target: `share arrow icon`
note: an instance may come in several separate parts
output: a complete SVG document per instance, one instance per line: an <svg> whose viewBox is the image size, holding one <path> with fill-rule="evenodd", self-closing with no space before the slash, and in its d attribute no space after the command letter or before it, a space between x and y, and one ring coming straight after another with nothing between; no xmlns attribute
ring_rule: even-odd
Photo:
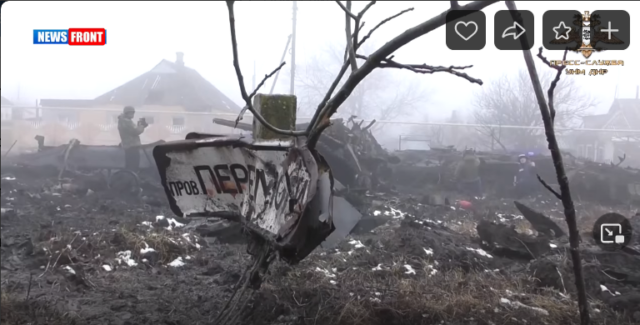
<svg viewBox="0 0 640 325"><path fill-rule="evenodd" d="M508 36L512 36L514 40L515 40L522 36L526 31L521 25L516 22L514 22L513 26L511 26L507 28L503 31L502 38L506 38Z"/></svg>

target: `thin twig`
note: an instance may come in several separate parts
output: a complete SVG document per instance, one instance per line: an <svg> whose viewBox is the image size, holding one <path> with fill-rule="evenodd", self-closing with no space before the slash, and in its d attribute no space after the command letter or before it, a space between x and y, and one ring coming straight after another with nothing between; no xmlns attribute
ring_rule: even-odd
<svg viewBox="0 0 640 325"><path fill-rule="evenodd" d="M328 101L319 114L314 115L315 119L309 122L310 131L307 140L307 144L309 148L314 148L322 131L330 125L330 118L350 95L361 81L365 78L386 58L399 49L417 38L426 34L442 26L446 23L446 15L451 11L448 10L404 32L385 44L379 49L370 55L370 60L367 60L357 71L353 72L340 88L340 90ZM476 1L459 8L464 11L463 14L468 14L474 11L480 10L498 1Z"/></svg>
<svg viewBox="0 0 640 325"><path fill-rule="evenodd" d="M566 67L564 64L559 66L557 65L551 65L549 61L542 55L542 47L540 47L539 52L537 56L547 65L557 71L556 75L550 86L548 90L548 98L550 114L552 122L556 121L555 120L556 112L554 105L553 97L554 95L554 91L560 79L562 72ZM568 47L564 53L562 61L565 63L568 51Z"/></svg>
<svg viewBox="0 0 640 325"><path fill-rule="evenodd" d="M369 39L376 30L386 23L406 13L414 10L413 6L400 12L383 20L379 23L366 34L357 44L356 49L357 49L362 46L365 41Z"/></svg>
<svg viewBox="0 0 640 325"><path fill-rule="evenodd" d="M363 10L358 13L357 17L361 19L364 15L372 6L376 4L377 1L370 1L363 9Z"/></svg>
<svg viewBox="0 0 640 325"><path fill-rule="evenodd" d="M257 93L259 89L263 86L266 81L281 70L281 68L287 63L283 61L280 65L269 74L265 75L261 82L257 85L256 89L249 95L249 98L253 98ZM245 106L241 111L236 119L234 128L237 127L238 123L243 119L244 114L248 108L248 106Z"/></svg>
<svg viewBox="0 0 640 325"><path fill-rule="evenodd" d="M352 19L356 20L357 18L357 16L351 12L349 3L351 2L349 1L347 1L347 7L344 6L341 2L342 1L335 1L341 8L345 13L346 15Z"/></svg>
<svg viewBox="0 0 640 325"><path fill-rule="evenodd" d="M558 268L557 266L556 269L556 270L560 277L561 283L563 287L564 293L566 294L567 292L564 282L562 274Z"/></svg>
<svg viewBox="0 0 640 325"><path fill-rule="evenodd" d="M29 300L30 296L31 289L32 285L32 281L33 275L31 272L29 275L29 279L28 288L25 300Z"/></svg>
<svg viewBox="0 0 640 325"><path fill-rule="evenodd" d="M353 34L351 47L354 48L354 55L357 51L358 47L357 48L359 32L361 31L364 26L365 22L362 19L368 10L374 5L375 5L376 1L371 1L364 7L362 11L359 12L356 18L355 25L356 23L356 29Z"/></svg>
<svg viewBox="0 0 640 325"><path fill-rule="evenodd" d="M379 63L378 67L383 68L392 68L405 69L416 73L425 74L432 74L438 72L446 72L457 76L466 79L472 83L483 84L482 80L471 77L465 73L457 71L467 69L473 67L473 65L465 66L451 66L447 67L439 66L432 66L424 64L402 64L392 60L392 57L383 60ZM361 55L357 55L357 58L365 60L369 60L369 57Z"/></svg>
<svg viewBox="0 0 640 325"><path fill-rule="evenodd" d="M553 160L560 189L561 199L564 209L565 218L569 231L570 253L574 271L581 325L588 325L590 322L589 307L582 267L582 262L579 249L580 241L580 234L577 226L575 206L571 194L568 178L564 168L563 159L554 130L553 119L554 113L550 113L553 106L553 96L549 96L548 103L545 99L541 83L537 73L533 56L530 50L523 50L523 54L543 120L548 146ZM514 1L506 1L506 5L512 16L513 20L522 24L522 18L518 12ZM523 35L520 39L522 49L527 48L528 44L528 39L527 35ZM548 94L553 94L556 84L552 84L548 89Z"/></svg>
<svg viewBox="0 0 640 325"><path fill-rule="evenodd" d="M516 237L512 237L519 241L530 254L534 260L535 259L537 258L523 241Z"/></svg>
<svg viewBox="0 0 640 325"><path fill-rule="evenodd" d="M345 29L347 45L348 57L352 72L355 72L358 68L355 55L354 41L353 38L357 38L356 33L352 34L351 29L351 18L350 14L351 6L351 1L346 1L347 4L345 10ZM353 18L356 22L356 31L359 24L359 18L354 16ZM340 1L336 1L341 5Z"/></svg>
<svg viewBox="0 0 640 325"><path fill-rule="evenodd" d="M266 128L275 133L291 136L305 136L309 132L303 131L285 130L277 128L272 125L265 120L264 117L255 110L252 105L251 98L247 93L244 83L244 79L241 72L238 55L236 31L235 26L235 18L233 4L234 6L234 1L227 1L232 46L233 58L234 58L233 63L238 81L242 97L245 102L245 106L261 124L263 124Z"/></svg>
<svg viewBox="0 0 640 325"><path fill-rule="evenodd" d="M560 200L562 200L562 196L554 189L543 180L540 175L537 175L537 178L542 185L555 196Z"/></svg>
<svg viewBox="0 0 640 325"><path fill-rule="evenodd" d="M252 97L256 95L259 89L263 86L266 81L274 75L284 66L285 66L286 62L282 62L279 66L270 73L265 75L261 82L257 85L256 89L248 96L251 97Z"/></svg>

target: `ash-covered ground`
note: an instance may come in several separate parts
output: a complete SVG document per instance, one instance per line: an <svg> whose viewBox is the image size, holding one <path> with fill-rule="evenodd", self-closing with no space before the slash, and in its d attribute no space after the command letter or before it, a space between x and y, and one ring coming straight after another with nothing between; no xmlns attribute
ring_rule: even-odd
<svg viewBox="0 0 640 325"><path fill-rule="evenodd" d="M367 193L362 199L364 217L355 232L333 249L318 249L298 265L290 266L277 262L270 267L270 274L238 319L239 324L574 324L579 320L572 269L566 237L552 238L539 235L515 207L512 200L490 198L475 202L473 212L455 206L429 205L423 198L397 194ZM229 228L224 236L203 237L202 223L176 218L168 210L163 192L147 189L138 197L111 192L86 180L57 181L57 171L22 168L2 168L2 251L1 256L2 302L0 323L5 324L210 324L229 298L250 261L237 229ZM594 245L590 231L596 219L605 212L615 211L630 217L636 226L639 222L629 207L604 207L576 201L580 222L584 271L595 324L638 324L640 320L640 257L623 252L606 252ZM539 198L525 203L550 217L566 232L561 205L552 198Z"/></svg>

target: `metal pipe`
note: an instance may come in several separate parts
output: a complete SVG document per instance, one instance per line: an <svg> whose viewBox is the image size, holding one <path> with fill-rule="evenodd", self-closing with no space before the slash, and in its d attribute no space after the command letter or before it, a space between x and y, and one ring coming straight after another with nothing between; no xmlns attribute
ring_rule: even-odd
<svg viewBox="0 0 640 325"><path fill-rule="evenodd" d="M291 70L290 91L290 95L295 95L295 67L296 63L295 59L296 59L295 53L296 47L296 34L297 12L297 1L293 1L293 10L292 25L291 48Z"/></svg>
<svg viewBox="0 0 640 325"><path fill-rule="evenodd" d="M287 51L291 42L292 36L293 35L289 35L282 57L280 61L280 63L281 65L283 61L284 62ZM281 70L278 70L275 75L273 83L269 94L273 94L273 92L279 76L279 74Z"/></svg>

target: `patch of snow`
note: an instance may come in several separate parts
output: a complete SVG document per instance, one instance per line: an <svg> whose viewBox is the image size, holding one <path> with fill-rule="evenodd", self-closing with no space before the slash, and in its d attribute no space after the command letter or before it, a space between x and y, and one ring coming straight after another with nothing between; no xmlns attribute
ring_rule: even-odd
<svg viewBox="0 0 640 325"><path fill-rule="evenodd" d="M467 247L466 249L470 251L473 251L482 256L488 257L489 258L493 258L493 256L489 254L485 251L482 249L476 249Z"/></svg>
<svg viewBox="0 0 640 325"><path fill-rule="evenodd" d="M112 267L110 265L104 264L106 265L102 265L102 267L105 271L109 272L112 271Z"/></svg>
<svg viewBox="0 0 640 325"><path fill-rule="evenodd" d="M505 298L500 298L500 303L503 305L512 307L517 308L523 308L540 313L541 314L547 316L549 315L549 312L546 310L538 307L534 307L526 305L518 301L511 301Z"/></svg>
<svg viewBox="0 0 640 325"><path fill-rule="evenodd" d="M372 267L372 271L379 271L383 270L382 265L383 264L379 264L379 265L373 268Z"/></svg>
<svg viewBox="0 0 640 325"><path fill-rule="evenodd" d="M428 255L432 256L434 253L432 249L431 248L427 249L428 248L423 248L423 249L427 255Z"/></svg>
<svg viewBox="0 0 640 325"><path fill-rule="evenodd" d="M432 265L427 265L427 269L429 270L428 276L430 277L434 275L438 272Z"/></svg>
<svg viewBox="0 0 640 325"><path fill-rule="evenodd" d="M334 285L337 285L337 282L332 280L330 280L330 283Z"/></svg>
<svg viewBox="0 0 640 325"><path fill-rule="evenodd" d="M135 262L132 258L132 254L130 250L119 252L116 255L115 261L119 263L120 264L125 264L131 267L136 266L137 266L137 262Z"/></svg>
<svg viewBox="0 0 640 325"><path fill-rule="evenodd" d="M416 274L416 271L411 267L413 266L406 264L408 265L404 265L404 266L407 271L406 270L405 274Z"/></svg>
<svg viewBox="0 0 640 325"><path fill-rule="evenodd" d="M374 211L373 214L374 216L378 216L382 214L382 212L378 210Z"/></svg>
<svg viewBox="0 0 640 325"><path fill-rule="evenodd" d="M349 242L349 244L354 245L355 248L364 248L365 246L358 240L359 241L353 240Z"/></svg>
<svg viewBox="0 0 640 325"><path fill-rule="evenodd" d="M75 275L76 273L74 269L67 265L63 267L65 268L64 269L68 271L70 274Z"/></svg>
<svg viewBox="0 0 640 325"><path fill-rule="evenodd" d="M158 222L164 219L164 217L165 216L159 215L157 216L156 217L156 222Z"/></svg>
<svg viewBox="0 0 640 325"><path fill-rule="evenodd" d="M600 285L601 291L604 292L608 292L613 296L617 296L621 295L620 293L616 291L617 292L613 292L609 290L606 286L602 285Z"/></svg>
<svg viewBox="0 0 640 325"><path fill-rule="evenodd" d="M167 219L169 224L168 227L166 227L167 230L171 230L174 228L181 228L185 226L184 224L180 223L173 218L168 218L170 219Z"/></svg>
<svg viewBox="0 0 640 325"><path fill-rule="evenodd" d="M184 261L183 261L182 257L179 257L177 258L168 264L168 266L175 267L180 267L185 265Z"/></svg>
<svg viewBox="0 0 640 325"><path fill-rule="evenodd" d="M152 225L152 222L148 221L143 221L141 224L141 225L146 226L152 227L153 223Z"/></svg>
<svg viewBox="0 0 640 325"><path fill-rule="evenodd" d="M318 267L317 266L316 271L326 274L324 275L330 278L335 278L336 276L336 275L325 269Z"/></svg>
<svg viewBox="0 0 640 325"><path fill-rule="evenodd" d="M149 245L145 242L143 242L143 243L145 247L140 250L140 254L145 254L150 252L154 252L156 250L148 246Z"/></svg>
<svg viewBox="0 0 640 325"><path fill-rule="evenodd" d="M552 243L549 244L551 248L557 248L558 246Z"/></svg>

